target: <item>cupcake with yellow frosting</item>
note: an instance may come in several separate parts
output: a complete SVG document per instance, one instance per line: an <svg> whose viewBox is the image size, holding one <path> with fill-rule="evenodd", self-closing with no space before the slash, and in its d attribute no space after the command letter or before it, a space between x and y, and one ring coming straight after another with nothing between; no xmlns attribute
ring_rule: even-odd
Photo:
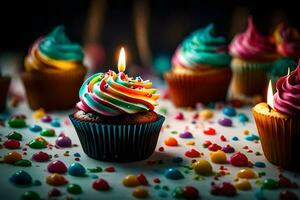
<svg viewBox="0 0 300 200"><path fill-rule="evenodd" d="M233 72L232 87L232 93L234 97L252 96L259 95L263 96L266 92L267 80L267 74L269 70L271 70L273 61L277 59L278 55L276 51L275 45L271 41L271 37L263 35L255 28L252 18L253 17L249 17L248 22L248 27L246 31L242 33L237 34L233 39L229 47L230 52L233 58L231 63L231 67Z"/></svg>
<svg viewBox="0 0 300 200"><path fill-rule="evenodd" d="M79 44L71 42L65 34L64 27L62 26L58 26L49 34L36 40L30 49L28 54L25 59L25 71L22 75L23 82L26 90L27 98L30 108L33 109L43 108L47 110L55 110L68 109L74 107L74 105L78 100L78 91L84 79L86 73L86 69L83 65L83 61L84 55L81 47Z"/></svg>
<svg viewBox="0 0 300 200"><path fill-rule="evenodd" d="M77 111L73 114L69 116L75 128L84 151L89 156L98 160L120 162L125 162L141 160L148 158L154 151L156 146L161 127L164 121L164 117L155 113L154 109L157 104L159 96L152 87L152 83L148 80L144 80L140 77L133 78L128 76L122 70L117 73L113 71L109 71L105 73L98 73L91 76L84 82L79 91L80 100L77 104Z"/></svg>
<svg viewBox="0 0 300 200"><path fill-rule="evenodd" d="M231 71L229 66L231 58L228 52L225 38L221 36L216 35L213 24L211 24L204 28L197 30L187 37L177 49L172 59L172 70L164 74L169 90L170 96L175 105L180 107L185 106L189 106L194 107L197 102L206 103L216 101L224 101L226 98L228 88L231 78Z"/></svg>

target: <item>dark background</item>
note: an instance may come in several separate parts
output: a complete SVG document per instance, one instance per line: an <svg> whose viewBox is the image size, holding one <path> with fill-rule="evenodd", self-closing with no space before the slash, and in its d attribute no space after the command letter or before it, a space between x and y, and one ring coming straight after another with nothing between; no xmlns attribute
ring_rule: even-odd
<svg viewBox="0 0 300 200"><path fill-rule="evenodd" d="M279 3L272 1L270 3L263 1L231 1L183 0L185 1L162 0L143 1L149 10L148 25L148 44L153 56L162 55L171 56L175 48L182 40L187 35L192 31L206 25L211 22L216 23L217 32L227 37L229 42L237 31L245 31L247 15L252 15L255 23L261 32L265 33L270 33L274 28L275 24L281 21L285 21L294 26L299 30L300 25L299 16L299 6L291 1L282 1ZM9 1L1 1L0 22L1 26L0 35L0 53L9 52L17 52L25 55L31 43L40 36L49 33L56 25L65 25L67 34L72 40L80 43L84 46L87 41L85 37L87 20L90 10L90 6L93 1L85 0L59 0L21 1L11 0ZM101 25L102 29L97 40L92 42L99 44L105 53L105 65L115 62L115 51L121 44L130 49L131 60L139 64L141 63L141 57L138 51L134 28L134 6L138 1L107 0L106 3L103 23Z"/></svg>

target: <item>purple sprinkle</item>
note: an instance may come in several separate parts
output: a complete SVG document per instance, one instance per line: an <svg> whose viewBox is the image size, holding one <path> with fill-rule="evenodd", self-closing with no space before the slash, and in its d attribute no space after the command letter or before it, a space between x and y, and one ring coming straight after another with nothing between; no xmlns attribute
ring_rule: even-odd
<svg viewBox="0 0 300 200"><path fill-rule="evenodd" d="M224 118L219 119L218 122L220 125L227 127L231 127L232 125L232 120L228 118L224 117Z"/></svg>
<svg viewBox="0 0 300 200"><path fill-rule="evenodd" d="M52 121L52 117L48 115L47 115L43 117L42 117L41 121L45 123L50 123Z"/></svg>
<svg viewBox="0 0 300 200"><path fill-rule="evenodd" d="M182 138L193 138L193 136L190 132L186 131L182 133L180 133L179 137Z"/></svg>
<svg viewBox="0 0 300 200"><path fill-rule="evenodd" d="M235 151L235 150L232 146L228 145L224 147L222 147L222 151L224 151L226 153L234 153Z"/></svg>
<svg viewBox="0 0 300 200"><path fill-rule="evenodd" d="M72 146L72 142L71 140L68 136L62 135L64 136L59 136L56 140L56 145L60 147L70 147Z"/></svg>

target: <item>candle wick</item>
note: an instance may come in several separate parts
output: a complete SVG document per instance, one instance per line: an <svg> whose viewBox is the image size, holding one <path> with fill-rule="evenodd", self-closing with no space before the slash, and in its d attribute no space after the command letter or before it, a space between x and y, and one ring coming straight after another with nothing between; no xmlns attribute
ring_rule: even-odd
<svg viewBox="0 0 300 200"><path fill-rule="evenodd" d="M269 111L270 113L272 109L270 105L268 105Z"/></svg>

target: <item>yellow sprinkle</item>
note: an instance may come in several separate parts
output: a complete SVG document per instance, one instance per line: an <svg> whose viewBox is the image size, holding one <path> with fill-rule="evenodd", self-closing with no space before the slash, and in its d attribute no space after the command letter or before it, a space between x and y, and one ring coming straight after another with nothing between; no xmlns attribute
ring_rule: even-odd
<svg viewBox="0 0 300 200"><path fill-rule="evenodd" d="M244 169L243 169L239 171L238 172L236 176L239 178L250 179L256 178L257 176L253 170L248 168Z"/></svg>
<svg viewBox="0 0 300 200"><path fill-rule="evenodd" d="M210 154L210 158L213 163L222 164L227 162L227 158L225 152L221 151L223 150L219 150L215 152L213 152Z"/></svg>
<svg viewBox="0 0 300 200"><path fill-rule="evenodd" d="M35 120L41 119L44 115L45 117L45 113L46 114L44 109L43 108L39 108L41 109L35 110L32 114L32 118L37 119Z"/></svg>
<svg viewBox="0 0 300 200"><path fill-rule="evenodd" d="M193 145L191 146L195 145L195 142L193 141L189 141L185 144L188 145Z"/></svg>
<svg viewBox="0 0 300 200"><path fill-rule="evenodd" d="M205 120L209 119L213 117L213 112L212 111L208 109L205 109L199 112L199 118L203 120Z"/></svg>
<svg viewBox="0 0 300 200"><path fill-rule="evenodd" d="M252 187L250 183L247 179L239 179L241 180L237 181L234 185L237 189L242 190L250 190Z"/></svg>
<svg viewBox="0 0 300 200"><path fill-rule="evenodd" d="M249 134L249 130L244 130L243 133L244 135L248 135Z"/></svg>
<svg viewBox="0 0 300 200"><path fill-rule="evenodd" d="M203 175L208 176L206 175L211 175L213 171L212 170L212 166L207 160L201 159L192 164L192 168L194 169L195 173L200 174L198 175Z"/></svg>
<svg viewBox="0 0 300 200"><path fill-rule="evenodd" d="M135 188L132 194L134 197L139 198L147 198L149 194L148 195L148 190L144 189L146 188L140 187L136 187L138 188Z"/></svg>

